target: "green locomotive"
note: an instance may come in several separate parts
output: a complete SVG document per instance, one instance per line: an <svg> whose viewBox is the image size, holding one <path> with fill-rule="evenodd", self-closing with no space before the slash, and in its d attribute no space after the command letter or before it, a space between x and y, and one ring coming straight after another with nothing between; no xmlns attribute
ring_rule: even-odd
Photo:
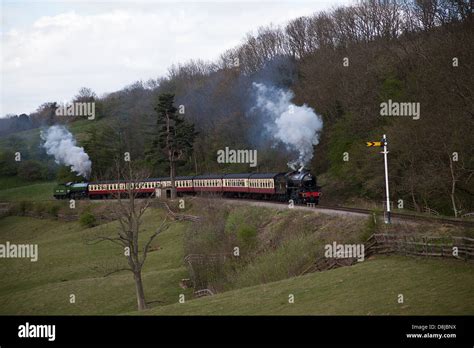
<svg viewBox="0 0 474 348"><path fill-rule="evenodd" d="M59 184L54 188L54 192L53 194L56 199L79 199L88 197L88 183L83 182L79 183L68 182L64 184Z"/></svg>

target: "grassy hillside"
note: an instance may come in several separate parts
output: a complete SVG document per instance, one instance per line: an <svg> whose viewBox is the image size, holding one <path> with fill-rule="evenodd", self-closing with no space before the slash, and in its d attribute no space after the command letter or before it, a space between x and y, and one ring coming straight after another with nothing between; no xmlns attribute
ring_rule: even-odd
<svg viewBox="0 0 474 348"><path fill-rule="evenodd" d="M26 201L43 200L53 200L53 188L58 183L52 182L45 182L29 185L23 185L15 187L2 189L0 191L0 201L21 201L28 200ZM0 182L3 182L5 178L1 178Z"/></svg>
<svg viewBox="0 0 474 348"><path fill-rule="evenodd" d="M474 300L471 294L474 287L474 269L471 264L458 261L412 258L395 256L374 258L354 266L297 277L285 272L283 262L295 263L298 249L301 253L309 253L308 239L297 238L253 259L249 267L243 267L231 283L233 289L208 298L194 299L190 290L179 287L179 280L190 277L183 261L185 236L188 223L177 223L155 240L145 266L143 274L145 290L150 308L145 314L169 315L206 314L290 314L473 314ZM119 246L106 242L88 246L85 241L98 233L112 233L118 227L114 222L87 229L74 222L67 223L51 220L22 217L8 217L0 220L0 243L34 243L39 245L39 259L36 263L23 259L0 259L0 314L137 314L133 280L130 272L118 272L104 278L105 273L120 266L124 260L123 251ZM254 208L256 215L268 214L259 218L266 228L259 230L260 238L275 241L275 236L285 239L294 235L288 227L292 219L299 222L300 226L310 226L314 233L329 233L330 229L338 228L344 236L349 233L350 220L294 212L285 213ZM154 230L162 217L161 210L153 209L146 214L143 226L145 236ZM235 208L228 221L231 226L237 217L248 213L248 208ZM257 285L263 273L269 276L264 285ZM404 294L404 304L397 304L397 294ZM288 304L289 293L295 295L295 304ZM187 297L184 304L177 303L181 293ZM75 305L68 302L71 294L77 296ZM282 250L289 256L281 257ZM288 235L280 235L289 230ZM268 269L272 263L274 270Z"/></svg>
<svg viewBox="0 0 474 348"><path fill-rule="evenodd" d="M116 314L132 311L136 306L133 277L130 272L120 272L103 278L108 271L121 265L124 260L123 251L118 245L106 242L93 245L85 245L85 239L102 229L110 232L117 227L114 222L86 230L77 223L66 223L22 217L8 217L1 220L0 235L0 243L38 243L39 259L36 263L25 259L1 259L0 276L0 314ZM182 236L184 225L177 224L156 238L152 246L161 248L149 254L144 269L143 277L147 299L154 306L176 302L180 293L189 293L179 287L179 281L188 276L183 264ZM145 234L150 233L160 215L160 211L150 211L145 220ZM70 304L68 298L73 293L76 297L76 304Z"/></svg>
<svg viewBox="0 0 474 348"><path fill-rule="evenodd" d="M152 309L146 314L161 315L334 315L466 315L474 313L474 298L471 293L474 286L474 268L464 262L394 256L377 257L357 265L288 279L263 285L240 289L209 297L189 301L184 304L175 304ZM404 304L397 303L398 294L404 294ZM293 294L295 299L294 304L288 303L289 294Z"/></svg>
<svg viewBox="0 0 474 348"><path fill-rule="evenodd" d="M9 147L10 143L9 139L13 137L18 140L29 148L35 147L39 145L41 140L40 137L41 128L35 128L31 129L17 132L4 136L0 136L0 148ZM79 120L68 124L65 126L75 135L76 139L80 142L83 138L84 134L89 130L98 125L96 124L106 122L102 120L93 120L95 121L87 120Z"/></svg>

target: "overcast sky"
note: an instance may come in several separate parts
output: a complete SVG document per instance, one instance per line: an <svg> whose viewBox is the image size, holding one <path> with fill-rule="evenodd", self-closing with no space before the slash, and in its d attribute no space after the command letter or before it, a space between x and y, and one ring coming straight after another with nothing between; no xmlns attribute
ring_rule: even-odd
<svg viewBox="0 0 474 348"><path fill-rule="evenodd" d="M241 43L247 32L254 32L261 26L282 24L293 18L332 8L337 5L351 2L346 0L240 1L236 2L222 1L132 1L9 1L1 0L1 79L0 84L1 92L0 116L33 112L42 102L53 101L59 102L71 100L80 87L89 87L99 95L120 89L138 80L144 81L164 75L172 64L183 63L191 59L214 60L224 51Z"/></svg>

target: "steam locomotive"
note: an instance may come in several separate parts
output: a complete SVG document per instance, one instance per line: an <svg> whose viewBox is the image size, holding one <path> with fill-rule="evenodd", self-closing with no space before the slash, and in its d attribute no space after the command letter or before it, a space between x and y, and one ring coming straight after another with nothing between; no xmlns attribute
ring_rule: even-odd
<svg viewBox="0 0 474 348"><path fill-rule="evenodd" d="M175 178L175 185L178 197L188 194L215 193L231 198L235 197L244 198L283 201L292 201L296 204L304 204L309 203L318 204L321 195L320 188L317 184L316 179L308 170L303 169L285 173L256 173L234 174L212 174L192 176L179 176ZM171 187L171 181L169 177L162 178L151 178L138 182L116 181L104 181L61 184L55 187L53 195L57 199L79 199L83 198L98 199L114 198L118 195L127 195L130 190L143 197L150 196Z"/></svg>

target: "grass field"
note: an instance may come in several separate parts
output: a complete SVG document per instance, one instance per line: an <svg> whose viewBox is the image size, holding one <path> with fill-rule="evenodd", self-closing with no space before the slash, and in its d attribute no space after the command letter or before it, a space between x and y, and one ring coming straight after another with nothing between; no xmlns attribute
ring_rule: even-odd
<svg viewBox="0 0 474 348"><path fill-rule="evenodd" d="M293 315L352 314L372 315L379 314L474 314L474 269L472 265L461 261L416 258L396 256L383 257L379 256L356 265L224 292L212 297L193 299L190 288L185 290L179 287L179 280L190 277L183 262L183 239L186 223L176 223L154 241L153 246L159 249L150 253L143 272L145 291L151 309L139 314L162 315L186 315L193 314L234 315L281 314ZM0 259L0 314L137 314L133 279L130 272L115 273L107 277L102 276L125 260L119 246L107 242L87 246L84 240L98 233L112 233L118 225L110 223L87 229L74 222L67 223L51 220L22 217L7 217L0 220L0 243L37 243L39 247L39 259L36 263L25 259ZM143 226L145 235L151 233L161 219L161 211L153 209L147 213ZM185 294L185 304L178 303L179 294ZM404 294L404 304L397 303L398 294ZM289 294L295 295L295 304L288 303ZM69 303L71 293L76 296L76 304Z"/></svg>
<svg viewBox="0 0 474 348"><path fill-rule="evenodd" d="M55 182L45 182L41 183L24 185L3 189L0 190L0 201L19 201L50 200L54 200L53 193L53 189L56 184ZM4 178L0 181L3 182Z"/></svg>
<svg viewBox="0 0 474 348"><path fill-rule="evenodd" d="M0 137L0 147L9 147L9 138L13 136L18 139L22 142L28 147L38 147L41 141L40 133L43 128L34 128L32 129L16 132L12 134ZM85 120L79 120L66 125L65 125L74 135L79 143L83 138L85 133L92 128L97 126L97 124L102 124L109 121L103 120Z"/></svg>
<svg viewBox="0 0 474 348"><path fill-rule="evenodd" d="M472 265L468 265L462 262L394 256L375 258L353 266L296 277L280 281L227 292L214 296L189 301L183 304L176 304L150 309L146 314L161 315L455 315L472 315L474 311L474 270ZM404 295L404 303L398 304L398 294ZM289 303L289 294L294 295L294 304Z"/></svg>
<svg viewBox="0 0 474 348"><path fill-rule="evenodd" d="M111 232L116 228L115 222L84 230L78 223L66 223L22 217L9 217L1 219L0 236L0 243L38 243L39 258L36 263L26 259L0 259L0 279L0 314L117 314L132 311L136 306L134 284L131 272L122 272L103 277L108 271L119 266L124 258L122 249L117 245L106 242L93 245L86 245L84 240L95 233ZM179 281L187 276L187 272L182 262L183 252L181 241L184 225L177 224L156 238L152 246L159 246L160 250L149 253L144 269L143 276L147 299L154 306L176 302L180 293L188 293L179 287ZM145 220L145 234L152 232L151 227L159 216L158 212L150 211ZM69 301L71 293L75 295L76 303L72 305Z"/></svg>

